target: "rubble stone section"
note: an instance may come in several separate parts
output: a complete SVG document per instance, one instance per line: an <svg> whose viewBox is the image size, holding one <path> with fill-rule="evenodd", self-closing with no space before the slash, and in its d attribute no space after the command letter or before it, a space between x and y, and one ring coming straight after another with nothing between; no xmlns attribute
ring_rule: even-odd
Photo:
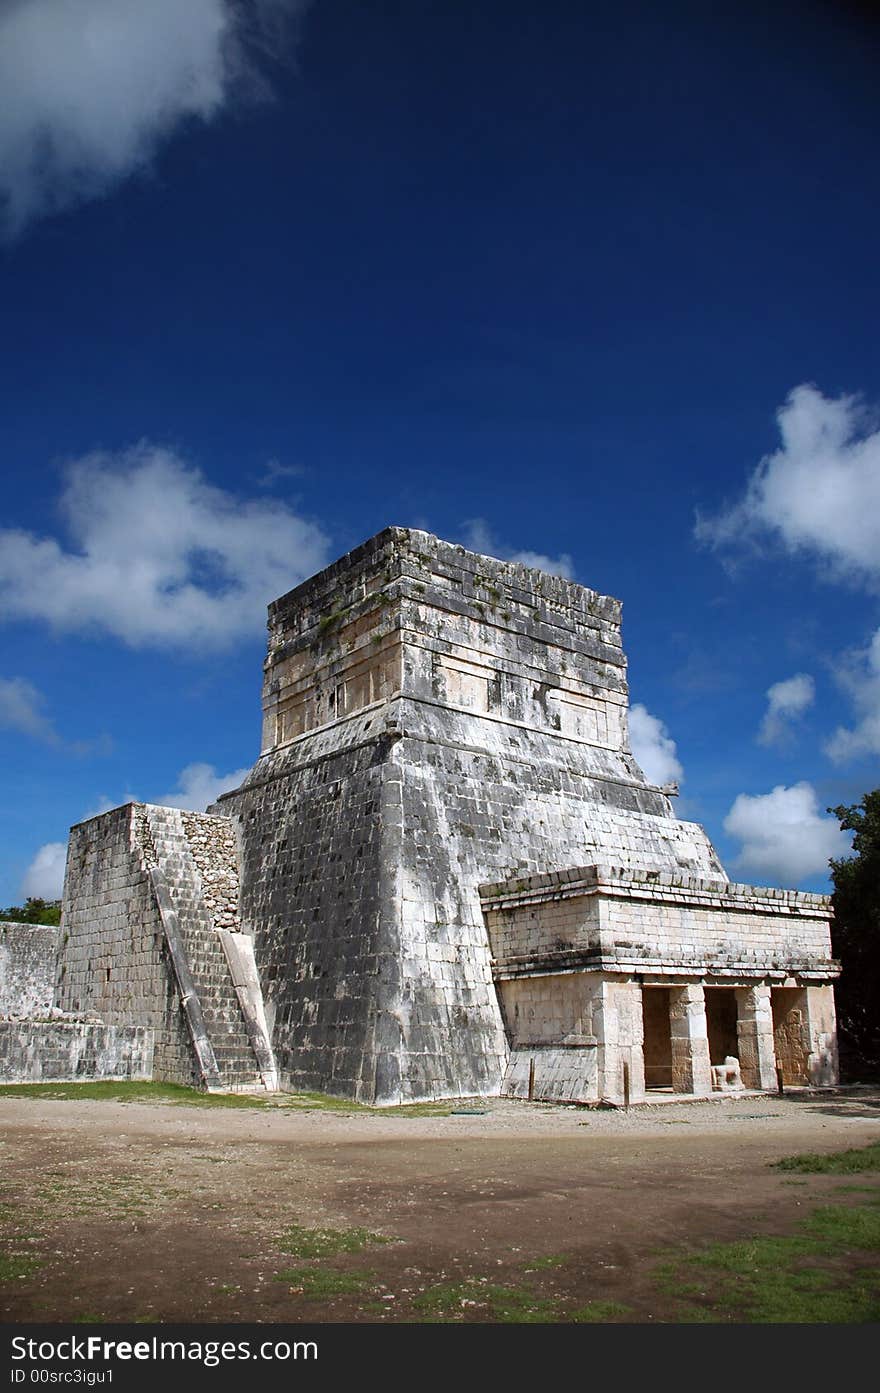
<svg viewBox="0 0 880 1393"><path fill-rule="evenodd" d="M61 930L56 926L0 920L0 1019L10 1017L21 1019L48 1014L54 1003L56 962Z"/></svg>
<svg viewBox="0 0 880 1393"><path fill-rule="evenodd" d="M240 931L237 851L233 827L228 819L212 817L183 810L180 815L180 828L201 887L201 902L215 929L233 932Z"/></svg>
<svg viewBox="0 0 880 1393"><path fill-rule="evenodd" d="M675 819L668 796L648 783L630 752L626 730L627 690L618 601L557 577L465 551L421 532L391 527L270 606L264 685L263 754L240 790L222 797L210 811L229 815L236 825L241 861L241 919L254 941L282 1081L374 1102L497 1093L508 1055L478 891L482 882L598 859L727 882L703 829Z"/></svg>

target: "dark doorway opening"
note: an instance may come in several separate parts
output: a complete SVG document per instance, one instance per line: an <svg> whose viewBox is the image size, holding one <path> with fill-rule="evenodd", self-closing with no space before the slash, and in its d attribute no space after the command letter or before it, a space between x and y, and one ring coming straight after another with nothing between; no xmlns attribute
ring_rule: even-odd
<svg viewBox="0 0 880 1393"><path fill-rule="evenodd" d="M670 1015L670 990L665 988L644 987L642 993L643 1033L643 1047L645 1082L646 1089L672 1088L672 1053Z"/></svg>
<svg viewBox="0 0 880 1393"><path fill-rule="evenodd" d="M707 988L705 990L705 1002L710 1061L711 1065L722 1065L727 1055L739 1059L739 1048L737 1028L738 1014L736 992L731 988Z"/></svg>

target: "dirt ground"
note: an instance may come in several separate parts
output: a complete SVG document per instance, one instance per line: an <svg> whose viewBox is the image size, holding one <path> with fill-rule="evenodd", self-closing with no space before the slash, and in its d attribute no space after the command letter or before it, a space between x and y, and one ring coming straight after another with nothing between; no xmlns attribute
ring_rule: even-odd
<svg viewBox="0 0 880 1393"><path fill-rule="evenodd" d="M497 1320L489 1294L497 1287L526 1293L534 1320L584 1319L677 1321L679 1308L656 1281L657 1263L687 1245L793 1232L812 1206L849 1197L845 1177L819 1174L793 1178L769 1166L784 1156L862 1146L880 1138L880 1090L860 1089L639 1106L627 1112L497 1101L452 1104L449 1116L263 1109L205 1109L179 1105L8 1098L0 1100L0 1211L13 1264L0 1284L0 1318L6 1322L63 1321L256 1322ZM302 1257L288 1239L294 1225L348 1234L352 1251Z"/></svg>

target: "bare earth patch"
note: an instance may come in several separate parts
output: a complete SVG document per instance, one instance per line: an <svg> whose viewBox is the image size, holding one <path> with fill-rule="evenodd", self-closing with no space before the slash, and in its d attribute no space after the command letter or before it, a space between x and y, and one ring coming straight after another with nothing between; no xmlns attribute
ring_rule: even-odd
<svg viewBox="0 0 880 1393"><path fill-rule="evenodd" d="M182 1106L177 1104L0 1097L0 1236L0 1314L4 1321L287 1322L667 1322L732 1319L753 1288L730 1271L731 1244L754 1240L790 1239L786 1252L806 1254L802 1285L821 1294L824 1275L815 1276L816 1210L847 1206L854 1211L826 1265L853 1293L852 1320L877 1306L879 1256L865 1238L880 1191L880 1172L773 1169L781 1158L864 1147L880 1138L880 1091L847 1089L637 1107L626 1113L493 1100L395 1112ZM815 1301L790 1319L825 1319ZM755 1248L754 1272L775 1249Z"/></svg>

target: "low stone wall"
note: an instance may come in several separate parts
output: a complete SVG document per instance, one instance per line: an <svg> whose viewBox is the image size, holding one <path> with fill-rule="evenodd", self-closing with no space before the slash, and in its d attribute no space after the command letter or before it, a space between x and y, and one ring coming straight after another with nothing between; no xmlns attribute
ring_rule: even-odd
<svg viewBox="0 0 880 1393"><path fill-rule="evenodd" d="M531 1097L545 1101L589 1103L599 1101L598 1050L595 1043L588 1046L531 1044L512 1049L501 1091L502 1095L527 1099Z"/></svg>
<svg viewBox="0 0 880 1393"><path fill-rule="evenodd" d="M154 1032L149 1028L112 1026L82 1023L21 1021L0 1021L0 1079L3 1083L56 1082L93 1080L152 1079Z"/></svg>
<svg viewBox="0 0 880 1393"><path fill-rule="evenodd" d="M58 926L6 921L0 921L0 1018L9 1016L19 1018L35 1015L46 1011L53 1004L57 950L61 931Z"/></svg>

